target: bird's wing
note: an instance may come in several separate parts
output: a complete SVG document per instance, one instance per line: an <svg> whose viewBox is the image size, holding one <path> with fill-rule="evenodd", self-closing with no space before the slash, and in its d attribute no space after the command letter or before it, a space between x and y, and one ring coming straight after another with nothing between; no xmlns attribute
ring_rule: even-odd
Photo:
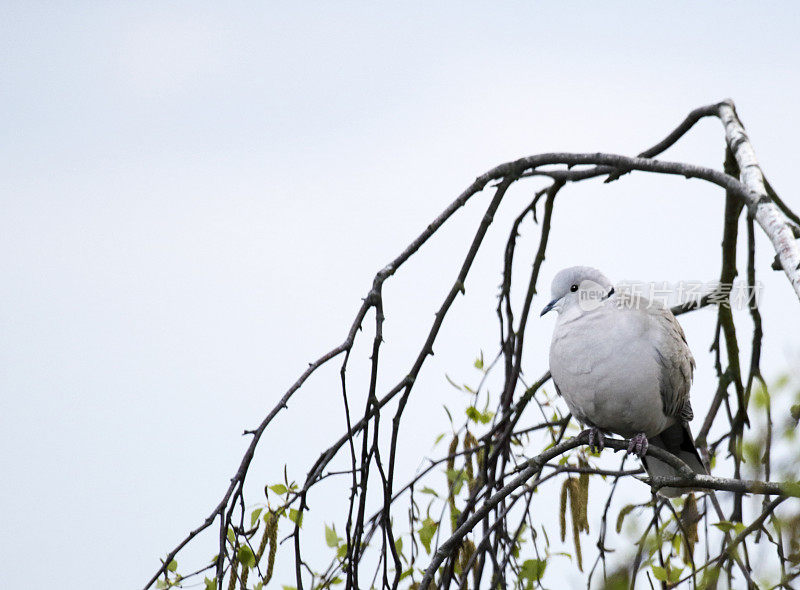
<svg viewBox="0 0 800 590"><path fill-rule="evenodd" d="M664 413L668 416L676 417L683 421L691 421L693 414L689 398L689 391L695 366L695 362L690 350L683 330L675 317L669 309L663 306L655 304L648 309L657 327L657 332L660 336L654 345L657 361L660 367L660 389Z"/></svg>

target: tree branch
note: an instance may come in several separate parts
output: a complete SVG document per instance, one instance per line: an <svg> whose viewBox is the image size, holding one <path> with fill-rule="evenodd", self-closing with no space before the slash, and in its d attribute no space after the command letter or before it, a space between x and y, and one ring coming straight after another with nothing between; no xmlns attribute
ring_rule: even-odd
<svg viewBox="0 0 800 590"><path fill-rule="evenodd" d="M534 488L541 483L540 478L528 484L529 479L540 472L545 464L568 451L584 445L589 445L587 430L577 436L564 441L529 459L518 468L516 477L496 492L442 543L435 552L420 584L420 590L427 590L435 573L441 564L460 543L463 538L498 504L517 489L526 485L530 488ZM777 495L781 497L800 497L800 484L738 480L696 474L684 462L667 451L651 445L646 453L660 460L679 470L682 476L676 477L664 477L640 478L646 483L650 483L657 488L666 486L700 490L739 491L749 493ZM606 438L604 447L626 452L630 441Z"/></svg>

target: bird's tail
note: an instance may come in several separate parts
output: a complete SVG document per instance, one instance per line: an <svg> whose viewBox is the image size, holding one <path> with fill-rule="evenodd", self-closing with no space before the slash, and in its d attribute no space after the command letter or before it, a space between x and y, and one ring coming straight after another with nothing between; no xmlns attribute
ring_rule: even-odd
<svg viewBox="0 0 800 590"><path fill-rule="evenodd" d="M696 473L703 474L707 473L696 447L688 424L679 422L671 426L657 436L647 439L650 444L672 453L686 463ZM650 476L675 476L679 475L675 468L666 463L648 455L643 461L645 469ZM690 490L671 487L664 487L659 490L660 494L667 497L676 497Z"/></svg>

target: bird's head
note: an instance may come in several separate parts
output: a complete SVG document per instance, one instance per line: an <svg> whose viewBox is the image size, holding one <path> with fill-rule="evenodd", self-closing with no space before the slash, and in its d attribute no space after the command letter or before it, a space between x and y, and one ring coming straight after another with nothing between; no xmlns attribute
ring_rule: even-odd
<svg viewBox="0 0 800 590"><path fill-rule="evenodd" d="M555 309L559 314L566 310L576 308L582 312L591 310L596 308L614 292L613 286L609 279L595 268L584 266L577 266L564 269L557 273L552 282L551 291L552 300L544 307L540 315Z"/></svg>

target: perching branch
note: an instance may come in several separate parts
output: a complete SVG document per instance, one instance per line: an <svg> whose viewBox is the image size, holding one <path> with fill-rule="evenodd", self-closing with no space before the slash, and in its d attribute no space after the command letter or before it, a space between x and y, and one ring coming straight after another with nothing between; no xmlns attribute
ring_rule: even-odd
<svg viewBox="0 0 800 590"><path fill-rule="evenodd" d="M589 444L588 431L584 431L579 435L565 441L530 459L518 469L519 474L493 495L445 541L441 544L431 560L420 585L420 590L427 590L437 569L466 535L496 506L505 498L523 486L534 488L542 483L543 478L539 477L530 483L530 479L539 475L545 465L570 450ZM779 483L728 479L698 474L694 473L688 465L670 453L652 445L647 449L647 454L667 463L679 470L681 477L644 477L640 479L657 489L662 487L669 486L700 490L740 491L746 493L777 495L781 497L780 501L773 501L774 507L787 497L800 497L800 484L785 484ZM627 451L630 441L606 438L605 446L616 451ZM762 523L766 516L758 521L754 529Z"/></svg>

